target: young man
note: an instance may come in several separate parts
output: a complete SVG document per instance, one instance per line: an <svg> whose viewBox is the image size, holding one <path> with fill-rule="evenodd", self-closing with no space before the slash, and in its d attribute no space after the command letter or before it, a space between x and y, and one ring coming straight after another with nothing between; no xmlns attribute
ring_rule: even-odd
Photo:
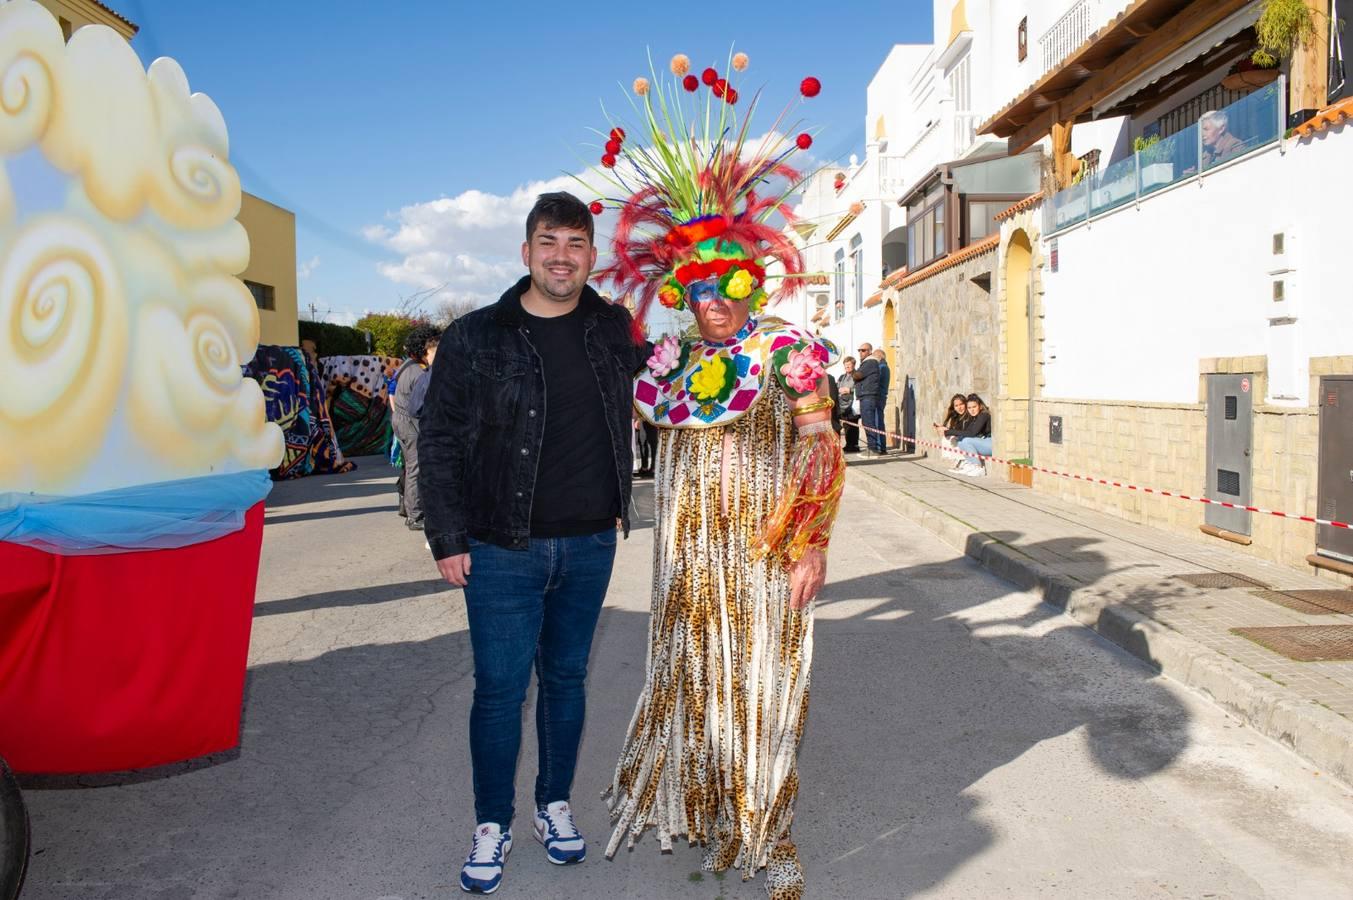
<svg viewBox="0 0 1353 900"><path fill-rule="evenodd" d="M606 302L586 283L596 259L592 215L581 201L565 192L541 195L528 217L521 259L530 271L495 304L456 320L443 337L421 423L421 477L428 543L443 578L464 589L476 672L470 736L477 825L460 881L467 892L492 893L501 883L504 860L512 846L513 786L521 735L521 712L533 664L539 681L536 721L540 766L535 788L534 832L553 864L581 863L586 851L568 805L584 715L584 683L593 633L612 570L618 523L628 535L631 482L631 386L649 351L633 339L629 312Z"/></svg>
<svg viewBox="0 0 1353 900"><path fill-rule="evenodd" d="M406 358L396 375L396 387L391 395L392 427L400 445L404 464L398 483L400 509L410 530L424 531L424 516L418 484L419 470L419 419L425 401L429 378L428 372L434 362L440 338L440 329L430 325L415 326L406 339L404 347Z"/></svg>

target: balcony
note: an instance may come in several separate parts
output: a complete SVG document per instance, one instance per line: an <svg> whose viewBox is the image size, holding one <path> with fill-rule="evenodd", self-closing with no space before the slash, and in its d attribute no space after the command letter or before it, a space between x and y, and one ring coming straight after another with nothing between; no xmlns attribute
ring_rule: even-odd
<svg viewBox="0 0 1353 900"><path fill-rule="evenodd" d="M1040 76L1050 71L1068 57L1086 41L1094 31L1100 12L1100 0L1079 0L1038 39L1040 59Z"/></svg>
<svg viewBox="0 0 1353 900"><path fill-rule="evenodd" d="M1182 182L1199 178L1210 170L1253 153L1278 141L1285 130L1286 79L1280 78L1275 82L1220 110L1226 121L1225 135L1214 145L1204 144L1203 123L1205 116L1177 133L1144 148L1054 195L1045 206L1044 234L1050 235L1105 215L1122 206L1143 201L1155 193Z"/></svg>

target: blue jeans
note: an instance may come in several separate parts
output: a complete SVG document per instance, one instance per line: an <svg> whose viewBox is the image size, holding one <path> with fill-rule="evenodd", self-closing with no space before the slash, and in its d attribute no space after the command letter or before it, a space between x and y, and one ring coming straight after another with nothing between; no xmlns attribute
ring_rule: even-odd
<svg viewBox="0 0 1353 900"><path fill-rule="evenodd" d="M959 440L957 444L957 449L966 453L977 454L981 456L990 457L993 452L992 437L966 437ZM973 460L969 456L966 460L977 464L978 460Z"/></svg>
<svg viewBox="0 0 1353 900"><path fill-rule="evenodd" d="M616 550L616 531L610 530L590 536L530 540L526 551L514 551L471 539L471 571L465 593L474 663L475 686L470 716L470 740L477 823L492 822L507 830L513 817L515 771L522 737L522 709L533 666L538 680L536 721L540 763L534 796L537 806L569 799L585 712L585 679L594 631L610 579Z"/></svg>
<svg viewBox="0 0 1353 900"><path fill-rule="evenodd" d="M867 448L872 451L880 453L886 452L886 436L878 432L882 432L884 428L884 416L883 405L878 397L859 397L861 424L878 431L866 431L867 439Z"/></svg>

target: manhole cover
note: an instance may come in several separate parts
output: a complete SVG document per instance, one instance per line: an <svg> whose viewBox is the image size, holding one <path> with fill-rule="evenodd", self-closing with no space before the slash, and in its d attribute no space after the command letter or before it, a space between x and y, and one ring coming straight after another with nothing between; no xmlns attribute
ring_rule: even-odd
<svg viewBox="0 0 1353 900"><path fill-rule="evenodd" d="M1233 633L1251 640L1275 652L1295 661L1318 661L1353 660L1353 625L1258 627L1231 629Z"/></svg>
<svg viewBox="0 0 1353 900"><path fill-rule="evenodd" d="M1311 615L1346 614L1353 613L1353 590L1296 590L1280 591L1256 590L1251 592L1261 598L1294 610Z"/></svg>
<svg viewBox="0 0 1353 900"><path fill-rule="evenodd" d="M1240 588L1269 588L1266 584L1237 573L1215 572L1204 572L1173 575L1173 579L1182 581L1198 588L1217 589Z"/></svg>

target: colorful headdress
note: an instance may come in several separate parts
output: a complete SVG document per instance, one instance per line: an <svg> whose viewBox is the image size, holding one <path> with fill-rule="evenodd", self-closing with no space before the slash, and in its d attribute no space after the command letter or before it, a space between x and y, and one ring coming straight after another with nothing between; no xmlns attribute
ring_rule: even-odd
<svg viewBox="0 0 1353 900"><path fill-rule="evenodd" d="M637 78L633 87L644 134L629 144L623 126L612 121L597 174L622 195L590 204L595 215L610 207L620 211L612 239L610 264L599 273L599 280L612 282L618 295L637 298L636 322L641 323L654 298L670 308L685 308L692 289L711 290L758 310L770 295L777 299L796 292L804 265L797 248L770 219L777 213L789 224L794 218L785 201L803 179L785 160L813 144L808 132L791 137L779 130L789 107L754 147L748 140L748 127L758 99L754 96L741 117L736 113L739 96L730 76L747 68L746 53L732 55L727 76L710 66L697 78L685 54L674 55L669 66L676 80ZM773 261L782 265L779 287L768 291L766 268ZM799 87L802 97L815 97L822 87L816 78L805 78Z"/></svg>

